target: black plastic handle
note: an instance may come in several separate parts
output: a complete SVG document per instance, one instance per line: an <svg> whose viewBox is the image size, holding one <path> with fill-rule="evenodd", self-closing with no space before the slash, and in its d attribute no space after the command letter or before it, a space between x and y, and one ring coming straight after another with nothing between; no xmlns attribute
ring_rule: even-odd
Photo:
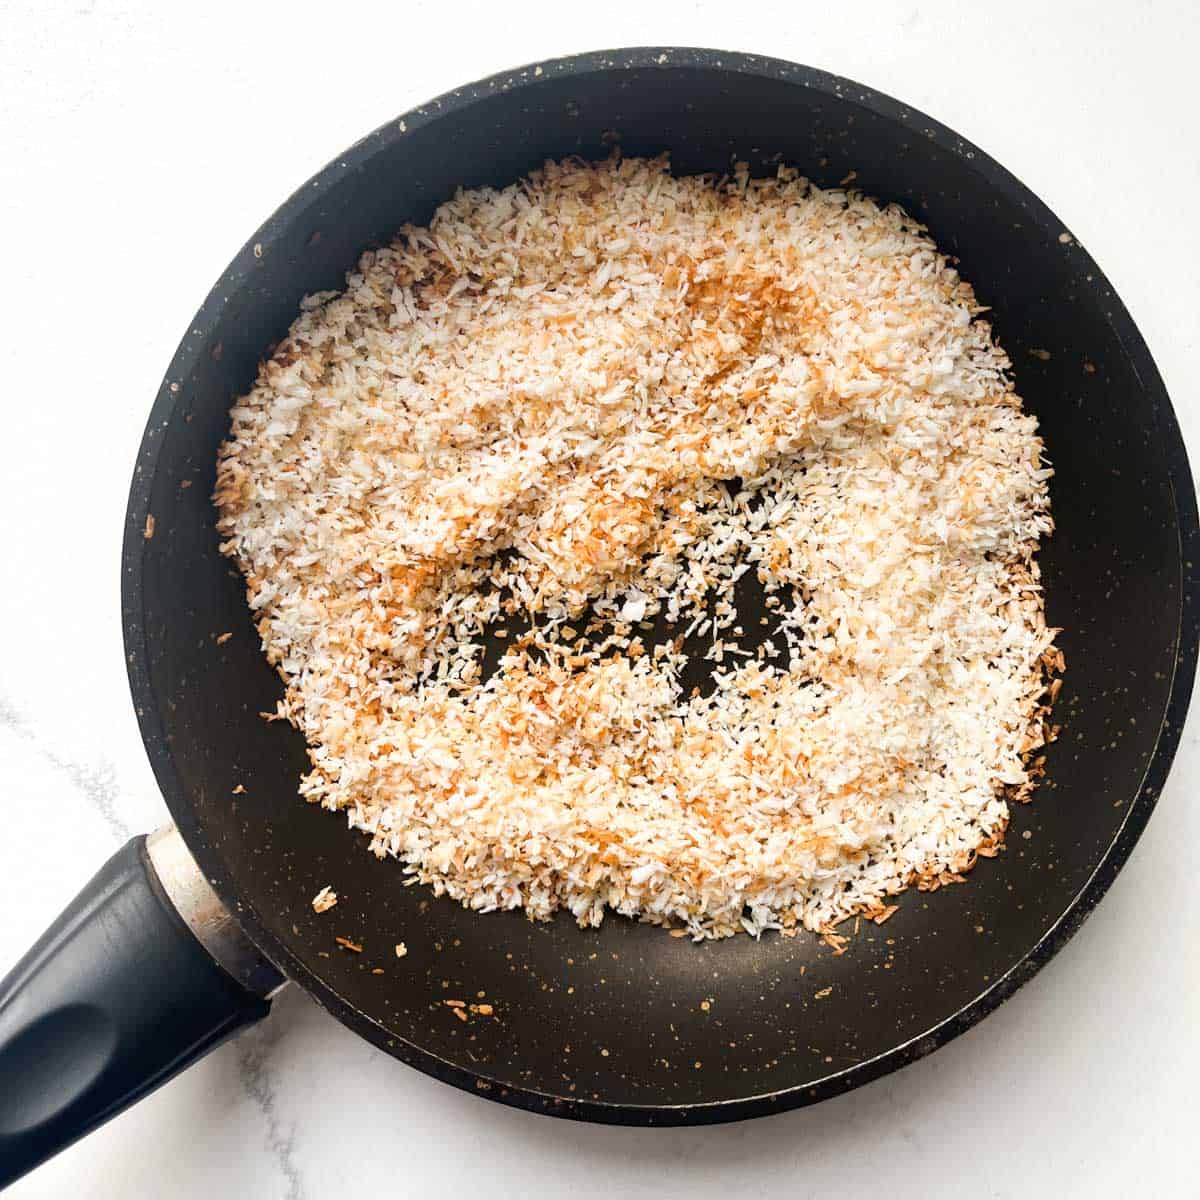
<svg viewBox="0 0 1200 1200"><path fill-rule="evenodd" d="M148 857L144 836L132 839L106 863L0 985L0 1189L142 1097L239 1030L268 1014L270 1002L248 991L216 963L179 917L160 885Z"/></svg>

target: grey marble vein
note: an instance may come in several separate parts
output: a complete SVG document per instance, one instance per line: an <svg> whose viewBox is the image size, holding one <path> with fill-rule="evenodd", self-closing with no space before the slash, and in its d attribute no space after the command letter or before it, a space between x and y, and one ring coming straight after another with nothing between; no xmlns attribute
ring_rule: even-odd
<svg viewBox="0 0 1200 1200"><path fill-rule="evenodd" d="M92 766L62 755L52 749L31 729L29 724L13 703L4 696L0 696L0 728L6 729L22 739L44 760L65 774L74 787L91 803L118 839L123 842L132 837L132 832L117 810L116 803L120 791L114 768L106 761Z"/></svg>
<svg viewBox="0 0 1200 1200"><path fill-rule="evenodd" d="M252 1029L241 1035L236 1046L240 1082L245 1093L261 1111L266 1125L266 1145L276 1160L286 1188L283 1194L286 1200L305 1200L305 1186L295 1158L295 1128L281 1118L278 1111L276 1085L270 1073L271 1051L283 1035L284 1022L274 1013Z"/></svg>

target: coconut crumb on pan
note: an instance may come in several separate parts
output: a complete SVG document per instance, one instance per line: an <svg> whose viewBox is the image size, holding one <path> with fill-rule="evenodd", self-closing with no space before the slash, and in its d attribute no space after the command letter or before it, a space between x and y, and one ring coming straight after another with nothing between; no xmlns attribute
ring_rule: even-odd
<svg viewBox="0 0 1200 1200"><path fill-rule="evenodd" d="M508 188L460 191L430 222L363 256L342 292L313 295L233 412L215 488L224 550L241 567L265 652L287 685L279 713L306 735L311 765L299 791L371 835L374 854L396 858L410 877L481 912L522 907L535 919L566 908L585 926L614 911L704 938L802 927L825 935L850 914L886 921L896 892L952 883L1004 839L1008 799L1027 800L1042 769L1037 752L1050 736L1048 679L1064 665L1046 625L1035 548L1052 529L1042 444L971 290L911 216L850 190L821 191L787 167L770 179L674 177L663 159L552 163ZM766 642L746 650L734 589L748 571L768 593ZM710 693L681 684L697 638L713 673ZM497 669L485 678L482 643L492 628L507 631ZM682 635L654 645L644 630L666 618Z"/></svg>
<svg viewBox="0 0 1200 1200"><path fill-rule="evenodd" d="M327 884L312 898L311 905L314 911L319 914L331 910L338 902L338 897L336 892Z"/></svg>

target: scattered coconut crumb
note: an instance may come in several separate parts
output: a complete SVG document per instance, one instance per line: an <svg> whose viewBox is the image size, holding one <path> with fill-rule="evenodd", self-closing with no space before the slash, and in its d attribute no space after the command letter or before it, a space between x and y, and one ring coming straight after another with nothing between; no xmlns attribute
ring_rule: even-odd
<svg viewBox="0 0 1200 1200"><path fill-rule="evenodd" d="M423 226L363 255L342 291L313 295L233 412L215 492L224 552L240 564L267 657L288 685L280 712L306 736L311 768L299 787L305 799L341 813L411 877L481 912L523 907L536 919L566 908L586 927L613 910L701 939L776 929L825 931L912 885L929 891L956 881L1005 836L1009 800L1028 800L1044 768L1048 679L1063 667L1044 615L1036 546L1052 530L1042 445L971 288L908 213L851 191L822 191L788 167L769 178L672 176L666 159L552 163L508 188L461 191ZM769 654L744 651L734 587L748 571L767 595ZM494 670L484 671L483 645L494 629L509 629ZM695 661L711 669L708 690L681 682Z"/></svg>
<svg viewBox="0 0 1200 1200"><path fill-rule="evenodd" d="M395 945L395 954L397 958L402 958L406 956L408 952L406 944L402 942Z"/></svg>
<svg viewBox="0 0 1200 1200"><path fill-rule="evenodd" d="M223 645L231 639L233 635L231 631L228 631L218 636L215 640L218 646Z"/></svg>
<svg viewBox="0 0 1200 1200"><path fill-rule="evenodd" d="M148 514L144 525L143 536L145 540L149 540L153 538L155 533L156 519L153 514Z"/></svg>
<svg viewBox="0 0 1200 1200"><path fill-rule="evenodd" d="M313 898L311 902L314 912L321 913L331 910L338 902L338 897L335 891L328 885L322 888Z"/></svg>
<svg viewBox="0 0 1200 1200"><path fill-rule="evenodd" d="M844 935L840 935L829 929L821 931L821 936L820 940L830 948L833 952L834 956L840 956L845 953L849 938Z"/></svg>
<svg viewBox="0 0 1200 1200"><path fill-rule="evenodd" d="M363 946L347 938L340 936L336 936L335 941L340 947L346 950L357 954L362 952Z"/></svg>
<svg viewBox="0 0 1200 1200"><path fill-rule="evenodd" d="M246 790L244 786L238 783L232 790L232 795L241 795L246 794Z"/></svg>

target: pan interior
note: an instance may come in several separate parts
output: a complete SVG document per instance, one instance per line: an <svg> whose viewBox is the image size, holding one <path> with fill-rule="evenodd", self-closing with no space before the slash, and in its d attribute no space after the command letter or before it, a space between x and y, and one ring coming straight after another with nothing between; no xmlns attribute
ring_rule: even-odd
<svg viewBox="0 0 1200 1200"><path fill-rule="evenodd" d="M704 1105L790 1091L790 1104L846 1084L827 1081L933 1031L1002 979L1052 930L1102 860L1138 797L1170 700L1181 613L1180 528L1160 423L1174 421L1153 371L1139 372L1111 320L1124 312L1091 261L1042 206L980 155L922 117L854 85L783 64L696 52L644 53L566 61L454 94L362 141L284 206L238 257L195 320L165 383L135 479L127 573L135 688L149 747L174 815L206 870L269 952L345 1020L400 1057L486 1094L565 1111L592 1102L624 1106ZM307 762L299 733L257 715L273 709L282 685L262 658L239 576L219 554L210 495L230 402L251 383L259 356L286 331L304 293L337 287L360 251L407 221L424 222L457 185L506 184L552 156L604 157L616 141L629 156L669 150L677 172L722 171L736 158L767 174L780 156L826 187L856 172L855 185L916 215L974 285L1014 363L1018 389L1040 420L1053 466L1052 500L1057 532L1041 551L1049 622L1060 627L1068 668L1057 711L1064 728L1034 804L1014 812L1006 853L978 867L967 886L902 896L900 912L884 927L865 926L840 957L808 937L741 937L701 946L616 917L584 932L568 916L534 925L518 913L477 916L404 881L396 863L375 861L339 818L301 803L295 785ZM493 1004L493 1016L457 1020L446 999ZM341 897L334 911L316 916L309 901L326 884ZM147 511L155 517L153 538L141 537ZM336 935L362 946L361 954L340 949Z"/></svg>

